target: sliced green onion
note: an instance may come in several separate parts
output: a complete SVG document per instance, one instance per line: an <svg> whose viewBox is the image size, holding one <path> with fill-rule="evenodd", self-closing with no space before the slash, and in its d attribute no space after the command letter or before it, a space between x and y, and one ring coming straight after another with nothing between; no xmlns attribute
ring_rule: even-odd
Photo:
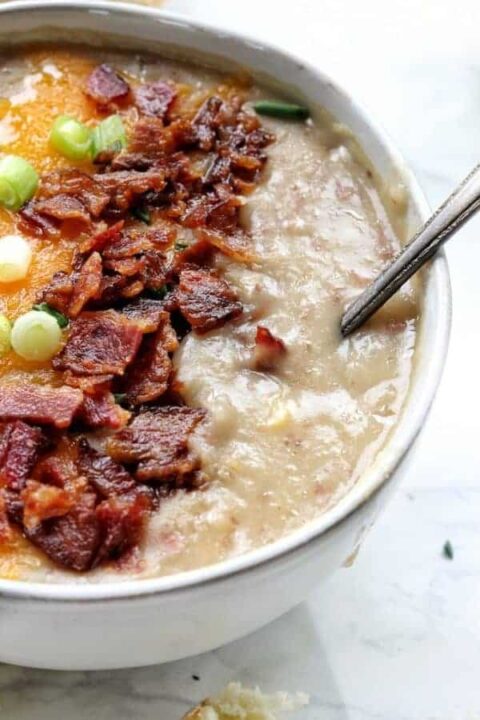
<svg viewBox="0 0 480 720"><path fill-rule="evenodd" d="M443 550L443 554L447 559L452 560L453 560L454 556L453 546L452 545L450 541L451 540L447 540L444 545Z"/></svg>
<svg viewBox="0 0 480 720"><path fill-rule="evenodd" d="M149 225L151 224L151 217L149 211L145 208L138 207L132 209L131 213L132 215L146 224Z"/></svg>
<svg viewBox="0 0 480 720"><path fill-rule="evenodd" d="M16 353L26 360L39 361L46 361L55 355L60 348L62 336L61 330L56 319L46 312L32 310L18 318L14 323L11 335L11 344Z"/></svg>
<svg viewBox="0 0 480 720"><path fill-rule="evenodd" d="M304 120L308 118L310 115L309 109L305 106L277 101L269 100L262 100L254 103L252 108L259 114L279 118Z"/></svg>
<svg viewBox="0 0 480 720"><path fill-rule="evenodd" d="M150 288L149 293L154 299L163 300L170 291L172 289L167 285L165 285L157 289L151 289Z"/></svg>
<svg viewBox="0 0 480 720"><path fill-rule="evenodd" d="M7 155L0 160L0 204L9 210L16 211L20 209L34 194L38 186L38 175L32 165L22 158L14 155Z"/></svg>
<svg viewBox="0 0 480 720"><path fill-rule="evenodd" d="M84 124L71 117L65 116L59 116L55 121L52 127L49 140L52 147L65 157L72 160L84 160L90 156L92 144L92 131Z"/></svg>
<svg viewBox="0 0 480 720"><path fill-rule="evenodd" d="M127 398L127 397L126 393L114 393L114 397L115 401L117 404L121 404L125 402Z"/></svg>
<svg viewBox="0 0 480 720"><path fill-rule="evenodd" d="M2 357L8 353L11 348L11 325L8 319L5 315L0 314L0 357Z"/></svg>
<svg viewBox="0 0 480 720"><path fill-rule="evenodd" d="M69 323L69 319L63 314L56 310L47 303L41 303L33 306L33 310L39 312L45 312L51 315L57 322L60 328L63 329L67 327Z"/></svg>
<svg viewBox="0 0 480 720"><path fill-rule="evenodd" d="M94 159L103 153L108 151L117 153L127 146L126 134L122 119L119 115L112 115L101 121L93 131L93 136L92 154Z"/></svg>
<svg viewBox="0 0 480 720"><path fill-rule="evenodd" d="M188 244L180 242L176 242L175 245L175 250L180 251L182 251L188 248L189 246Z"/></svg>
<svg viewBox="0 0 480 720"><path fill-rule="evenodd" d="M24 279L28 273L32 257L32 251L29 243L25 238L20 235L9 235L0 238L0 282L7 283L13 282Z"/></svg>

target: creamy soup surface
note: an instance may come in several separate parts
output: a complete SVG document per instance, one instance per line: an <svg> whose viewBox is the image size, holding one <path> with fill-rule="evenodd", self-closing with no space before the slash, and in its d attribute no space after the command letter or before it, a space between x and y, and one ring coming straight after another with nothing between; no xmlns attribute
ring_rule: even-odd
<svg viewBox="0 0 480 720"><path fill-rule="evenodd" d="M339 336L339 319L344 308L399 250L405 210L398 193L381 192L349 133L312 108L312 119L303 122L262 117L263 126L275 133L276 139L266 150L268 159L261 181L242 207L242 220L251 235L255 260L240 264L218 253L214 264L237 292L245 310L239 318L203 335L188 333L174 355L174 366L187 404L207 409L208 416L191 440L200 457L207 482L199 491L179 491L164 499L151 515L141 548L132 556L79 575L59 568L19 535L0 549L0 576L54 582L91 582L171 574L208 565L262 546L293 531L331 507L352 487L384 444L398 418L407 397L414 358L418 309L417 289L410 284L376 320L346 340ZM70 49L41 48L0 56L0 153L18 153L35 163L40 172L70 164L45 146L49 126L58 114L72 114L86 121L93 116L82 95L82 82L94 66L108 61L135 82L170 79L202 93L233 81L203 69L161 59ZM12 319L30 308L37 292L58 269L68 268L76 239L32 239L34 261L27 283L0 286L0 310ZM256 369L252 363L256 330L259 323L284 342L287 353L273 370ZM50 384L56 375L48 366L32 365L9 356L0 360L0 377L16 380L28 377ZM269 89L252 86L245 91L248 101L276 96ZM16 228L13 215L0 209L0 235Z"/></svg>

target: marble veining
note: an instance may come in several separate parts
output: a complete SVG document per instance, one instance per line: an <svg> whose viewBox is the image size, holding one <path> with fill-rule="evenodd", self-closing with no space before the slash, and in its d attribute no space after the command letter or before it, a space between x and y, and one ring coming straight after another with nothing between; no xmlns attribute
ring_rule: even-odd
<svg viewBox="0 0 480 720"><path fill-rule="evenodd" d="M353 567L339 571L304 604L260 632L207 655L167 665L144 669L94 673L62 673L0 666L0 719L24 720L178 720L188 707L233 679L270 689L302 690L311 694L311 706L298 714L298 720L480 720L480 613L480 450L477 407L480 401L479 357L480 343L479 305L480 217L463 230L448 248L454 296L454 318L450 353L444 378L409 475L365 542ZM253 0L235 3L218 0L169 0L167 7L268 38L321 66L347 86L386 127L416 171L432 204L438 203L480 157L480 7L472 0L404 0L352 2L348 0L298 0L295 4ZM441 548L448 537L454 549L454 560L444 558Z"/></svg>

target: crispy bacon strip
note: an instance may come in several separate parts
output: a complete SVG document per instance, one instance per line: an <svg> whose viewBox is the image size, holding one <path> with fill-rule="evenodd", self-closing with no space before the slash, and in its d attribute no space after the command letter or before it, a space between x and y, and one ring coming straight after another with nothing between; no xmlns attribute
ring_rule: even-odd
<svg viewBox="0 0 480 720"><path fill-rule="evenodd" d="M47 442L40 428L32 427L20 420L0 425L0 484L17 491L22 489L35 464L40 452Z"/></svg>
<svg viewBox="0 0 480 720"><path fill-rule="evenodd" d="M156 483L169 482L181 486L184 482L199 465L198 457L190 450L188 440L195 427L204 419L206 412L201 409L166 406L145 411L136 416L130 424L110 439L107 444L107 451L115 461L137 466L134 475L139 481Z"/></svg>
<svg viewBox="0 0 480 720"><path fill-rule="evenodd" d="M186 268L181 271L179 285L176 291L176 301L181 312L195 331L202 333L212 329L220 327L230 320L239 316L242 312L242 306L238 299L236 294L228 284L214 272L203 268Z"/></svg>
<svg viewBox="0 0 480 720"><path fill-rule="evenodd" d="M101 106L106 106L113 102L124 99L129 95L130 89L129 85L119 73L108 64L102 64L96 68L90 75L87 81L86 92L93 100Z"/></svg>
<svg viewBox="0 0 480 720"><path fill-rule="evenodd" d="M1 384L0 389L0 421L16 419L43 425L52 425L62 430L69 427L75 414L83 401L83 393L78 389L70 387L53 387L30 384Z"/></svg>
<svg viewBox="0 0 480 720"><path fill-rule="evenodd" d="M138 405L156 400L166 392L172 370L172 363L169 355L178 348L178 340L170 324L169 313L163 312L160 320L159 327L155 335L150 335L144 339L137 358L127 372L125 379L124 388L129 402L133 405Z"/></svg>
<svg viewBox="0 0 480 720"><path fill-rule="evenodd" d="M102 277L102 260L99 252L93 252L83 264L79 271L78 276L75 280L71 297L68 309L68 315L73 318L78 316L88 302L96 296L100 289Z"/></svg>
<svg viewBox="0 0 480 720"><path fill-rule="evenodd" d="M143 115L165 119L177 95L176 90L170 85L164 82L157 82L140 85L135 91L134 96L136 106Z"/></svg>
<svg viewBox="0 0 480 720"><path fill-rule="evenodd" d="M68 370L79 375L102 375L106 374L123 375L127 366L133 359L139 347L142 337L142 333L138 326L119 313L113 310L94 312L84 312L73 322L68 340L62 351L52 361L53 366L58 370ZM0 417L1 415L1 399L0 401Z"/></svg>
<svg viewBox="0 0 480 720"><path fill-rule="evenodd" d="M112 429L116 430L125 426L130 418L131 413L116 403L113 394L107 390L100 390L95 393L85 395L82 405L77 416L81 421L91 429Z"/></svg>

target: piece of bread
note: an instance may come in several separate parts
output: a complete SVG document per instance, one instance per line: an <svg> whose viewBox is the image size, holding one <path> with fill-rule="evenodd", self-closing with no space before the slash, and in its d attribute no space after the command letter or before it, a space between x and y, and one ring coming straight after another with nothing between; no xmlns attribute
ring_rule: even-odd
<svg viewBox="0 0 480 720"><path fill-rule="evenodd" d="M230 683L217 697L207 699L187 714L182 720L277 720L280 713L298 709L308 704L309 698L305 693L297 693L293 695L283 692L268 695L261 692L258 687L253 689L245 688L239 683Z"/></svg>

